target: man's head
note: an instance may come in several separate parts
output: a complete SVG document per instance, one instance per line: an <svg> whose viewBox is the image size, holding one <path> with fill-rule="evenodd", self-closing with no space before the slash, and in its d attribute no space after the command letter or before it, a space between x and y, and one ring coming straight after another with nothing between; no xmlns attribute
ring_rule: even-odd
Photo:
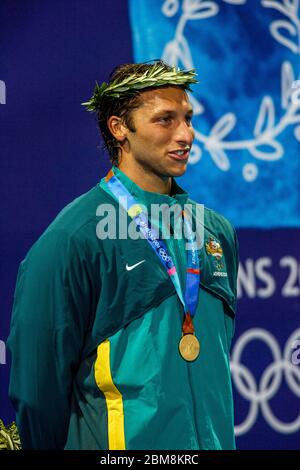
<svg viewBox="0 0 300 470"><path fill-rule="evenodd" d="M114 69L109 78L109 82L96 87L93 95L89 102L83 104L87 106L88 111L96 111L101 134L113 164L118 164L126 145L130 144L130 139L136 131L136 118L143 127L141 119L145 110L149 113L153 104L158 105L159 98L163 99L169 89L169 99L173 89L173 99L176 95L177 102L186 102L185 109L188 104L188 100L185 91L190 89L190 85L197 82L194 70L186 71L177 69L168 65L161 61L157 61L153 63L129 64L122 65ZM119 132L121 128L128 131L123 135ZM188 140L187 145L191 145L191 138L184 137ZM134 116L138 110L144 107L143 111Z"/></svg>

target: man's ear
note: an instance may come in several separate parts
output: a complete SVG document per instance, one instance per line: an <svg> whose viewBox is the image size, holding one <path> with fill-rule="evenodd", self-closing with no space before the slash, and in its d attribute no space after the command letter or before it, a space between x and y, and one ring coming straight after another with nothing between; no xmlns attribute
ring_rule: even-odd
<svg viewBox="0 0 300 470"><path fill-rule="evenodd" d="M126 138L128 133L128 129L124 123L123 119L117 116L110 116L107 122L107 125L111 133L115 138L118 142L123 143Z"/></svg>

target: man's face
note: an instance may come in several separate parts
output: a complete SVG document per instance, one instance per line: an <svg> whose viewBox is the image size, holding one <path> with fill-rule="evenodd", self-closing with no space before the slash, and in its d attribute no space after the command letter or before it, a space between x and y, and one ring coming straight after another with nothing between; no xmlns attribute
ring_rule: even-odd
<svg viewBox="0 0 300 470"><path fill-rule="evenodd" d="M128 156L131 160L131 163L135 163L147 171L163 177L180 176L185 173L190 151L184 148L191 147L194 137L194 131L191 124L192 108L187 95L181 88L169 86L171 87L160 88L143 92L141 96L141 105L135 110L131 114L135 132L128 132L127 137L129 152Z"/></svg>

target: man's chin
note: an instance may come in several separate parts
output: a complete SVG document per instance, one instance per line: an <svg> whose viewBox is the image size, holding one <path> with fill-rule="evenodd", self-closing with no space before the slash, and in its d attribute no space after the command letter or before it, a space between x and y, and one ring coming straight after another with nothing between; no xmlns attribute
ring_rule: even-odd
<svg viewBox="0 0 300 470"><path fill-rule="evenodd" d="M186 173L187 167L187 162L183 162L179 164L181 165L177 165L177 166L170 169L170 176L175 177L179 177Z"/></svg>

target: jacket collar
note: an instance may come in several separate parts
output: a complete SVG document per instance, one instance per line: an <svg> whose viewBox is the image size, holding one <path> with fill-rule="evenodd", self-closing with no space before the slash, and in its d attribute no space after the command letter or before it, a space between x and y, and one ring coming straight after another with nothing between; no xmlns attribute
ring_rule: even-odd
<svg viewBox="0 0 300 470"><path fill-rule="evenodd" d="M180 187L176 182L174 178L172 180L172 191L170 195L146 191L141 188L128 177L125 173L121 171L118 167L114 166L113 170L118 179L121 181L132 196L136 198L138 202L143 203L147 208L152 204L166 204L170 206L174 204L179 204L182 206L186 203L189 196L187 192Z"/></svg>

